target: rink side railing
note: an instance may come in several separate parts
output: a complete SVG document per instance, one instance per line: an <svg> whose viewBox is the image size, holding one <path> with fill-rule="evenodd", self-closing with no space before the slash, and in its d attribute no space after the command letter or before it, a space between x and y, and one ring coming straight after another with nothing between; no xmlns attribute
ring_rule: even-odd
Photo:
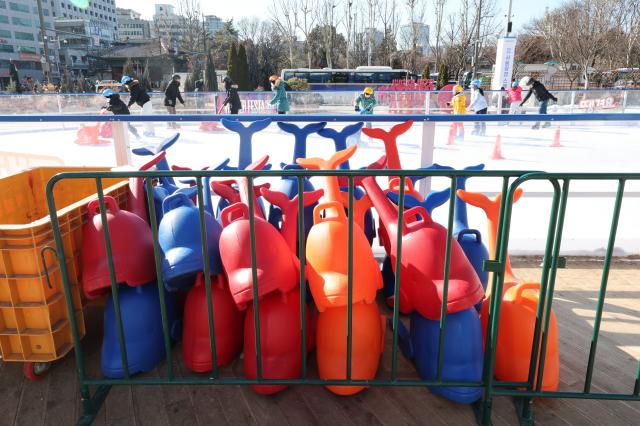
<svg viewBox="0 0 640 426"><path fill-rule="evenodd" d="M478 423L490 425L493 396L506 395L516 398L521 423L533 423L532 397L623 400L640 401L640 364L634 374L635 380L628 393L592 393L591 388L610 267L626 183L640 180L640 173L574 174L515 171L360 170L282 170L277 171L165 171L139 172L132 171L64 173L54 176L47 185L46 195L64 287L74 344L83 409L80 423L89 424L95 417L111 386L120 385L232 385L243 384L406 386L458 386L483 388L484 396L474 407ZM239 377L221 377L216 367L207 377L175 377L167 315L164 309L164 292L159 291L167 359L159 378L133 378L128 375L123 379L91 378L87 373L75 312L68 273L64 259L70 255L64 249L53 192L58 182L71 179L95 179L102 221L107 222L102 179L139 177L144 179L154 244L155 261L159 290L164 288L160 263L157 227L151 182L163 176L178 178L196 178L201 237L204 242L203 177L247 177L251 189L255 178L293 176L297 181L299 193L303 194L303 178L318 176L346 176L348 180L348 210L353 211L356 176L423 176L448 178L450 182L443 306L447 303L451 242L457 177L502 178L501 201L496 258L485 262L485 269L492 272L490 312L486 337L482 380L477 382L453 382L442 379L443 344L447 323L447 314L441 316L437 380L428 381L398 378L398 349L399 293L401 282L402 235L395 241L397 252L395 283L395 302L392 318L393 342L390 374L386 377L369 380L353 380L348 369L344 380L323 380L307 375L305 309L301 303L302 339L301 347L302 373L297 379L263 379L261 371L260 323L257 294L256 243L251 244L254 317L258 372L256 380ZM589 353L585 353L586 375L582 391L547 392L542 390L546 348L557 270L567 261L559 255L570 183L574 181L612 181L618 184L596 309ZM554 188L549 217L528 379L524 382L501 382L493 377L502 297L504 282L512 212L511 205L517 188L527 181L547 181ZM103 233L111 279L111 288L123 364L126 365L126 353L109 232L106 226ZM353 236L350 231L348 239L348 286L347 347L351 348L353 264ZM204 272L212 356L215 367L215 344L207 246L203 244ZM549 120L586 121L617 121L640 120L640 114L544 117ZM273 116L273 121L360 121L362 116ZM305 282L305 250L303 226L303 197L298 198L298 233L303 239L299 244L300 282ZM121 117L79 117L57 117L58 121L123 121ZM453 121L453 117L405 116L429 126L438 121ZM405 187L400 184L397 223L401 229L403 221ZM176 116L156 117L134 117L124 118L128 121L176 120ZM401 117L385 116L366 117L369 122L396 122ZM248 198L250 232L254 237L253 197ZM262 116L235 116L230 118L248 121L266 118ZM478 121L475 116L459 116L454 121ZM512 116L515 120L536 121L540 117ZM203 121L204 116L188 116L184 121ZM501 121L499 116L484 116L482 121ZM301 285L301 302L306 299L306 288ZM353 230L353 217L349 214L349 231ZM56 121L49 117L42 117L42 121ZM351 366L351 358L347 355L347 366ZM97 387L92 393L90 387Z"/></svg>
<svg viewBox="0 0 640 426"><path fill-rule="evenodd" d="M100 94L85 93L83 94L52 94L0 95L0 114L50 114L65 115L97 113L107 100ZM631 112L640 111L640 90L564 90L552 91L558 102L549 102L548 112L553 113ZM451 112L451 108L447 103L451 101L452 95L451 91L416 91L412 90L392 91L377 90L376 94L377 104L375 113L390 114L447 114ZM361 93L354 91L289 91L287 94L292 114L346 114L353 112L355 99ZM217 113L226 97L226 92L191 92L182 94L186 105L177 104L177 114L206 114ZM242 103L241 114L266 114L275 113L275 108L270 103L274 93L269 91L239 92ZM510 106L506 97L506 92L486 90L485 95L488 105L488 114L503 114L508 112ZM166 112L163 93L150 93L154 114L162 114ZM529 113L538 113L538 103L533 95L524 106L523 111ZM124 101L128 102L129 95L124 91L121 96ZM136 113L140 108L134 105L131 113ZM471 99L467 91L467 105Z"/></svg>

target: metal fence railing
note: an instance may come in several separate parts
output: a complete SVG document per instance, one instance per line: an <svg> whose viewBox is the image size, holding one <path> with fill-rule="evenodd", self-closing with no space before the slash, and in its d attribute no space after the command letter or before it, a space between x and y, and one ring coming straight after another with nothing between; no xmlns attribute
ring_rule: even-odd
<svg viewBox="0 0 640 426"><path fill-rule="evenodd" d="M519 415L522 421L531 421L531 397L640 400L640 368L632 390L628 393L593 393L590 389L611 260L626 182L640 180L640 174L572 174L512 171L376 170L292 170L274 171L251 170L237 171L194 171L100 172L64 173L54 176L47 185L47 201L55 239L55 246L62 274L75 351L83 409L82 423L91 423L112 385L282 385L369 386L427 386L435 388L477 388L483 390L483 396L474 406L479 424L491 424L492 398L499 395L513 396L520 401ZM347 313L344 325L346 338L345 374L339 379L323 379L308 374L306 345L311 336L307 333L305 311L306 289L305 282L309 279L305 249L304 182L306 178L336 176L347 180L345 208L350 212L356 212L356 189L365 177L444 177L450 180L448 217L444 251L437 256L443 259L442 296L437 324L438 334L437 367L431 379L402 378L398 371L401 291L405 285L403 263L407 258L402 232L398 232L393 241L389 241L395 263L393 312L389 320L392 332L392 342L389 374L378 373L376 377L356 379L352 370L353 328L358 325L353 312L355 251L354 244L355 214L348 214L348 284ZM264 177L294 179L299 194L297 218L300 302L301 340L300 353L301 371L295 378L265 378L262 366L261 316L257 264L256 220L254 214L258 206L253 196L247 197L248 223L251 240L250 249L246 256L251 269L253 318L248 319L254 323L257 375L254 379L221 373L216 366L216 347L210 273L212 267L207 254L205 212L205 188L203 182L206 178L231 179L245 178L251 195L255 180ZM52 193L61 181L77 179L95 179L102 223L107 223L106 207L102 181L107 178L139 178L144 181L153 243L166 361L160 377L132 377L127 370L127 353L119 302L119 288L114 269L111 229L103 226L103 238L108 264L111 294L117 326L121 360L125 369L123 378L91 377L87 371L80 335L74 314L75 310L65 261L66 253L57 219L57 207ZM570 182L581 180L617 180L618 186L606 253L590 352L585 355L587 370L583 392L564 392L543 390L546 356L552 324L552 310L557 269L563 266L564 259L559 255ZM481 377L477 380L447 379L444 373L447 327L452 314L447 312L449 294L453 284L453 229L458 179L471 177L475 179L500 178L502 183L495 258L485 261L485 269L493 273L489 286L489 306ZM165 294L153 189L154 181L167 177L178 179L194 178L196 182L196 195L207 301L207 312L213 369L210 374L196 377L177 377L172 359L170 326L164 300ZM529 370L526 380L508 381L495 378L496 354L501 327L502 295L508 284L505 272L511 220L511 205L520 186L526 181L549 181L554 191L550 211L542 215L548 222L542 275L537 298L534 333L530 353ZM416 218L407 214L405 203L407 188L399 184L396 222L388 225L399 229ZM97 386L97 390L90 392L90 386Z"/></svg>

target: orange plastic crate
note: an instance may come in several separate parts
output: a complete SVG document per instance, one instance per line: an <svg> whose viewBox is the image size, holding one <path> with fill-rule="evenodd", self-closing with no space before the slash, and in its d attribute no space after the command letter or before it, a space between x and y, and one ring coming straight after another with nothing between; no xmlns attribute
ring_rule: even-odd
<svg viewBox="0 0 640 426"><path fill-rule="evenodd" d="M45 190L47 182L54 174L70 171L90 171L84 168L41 167L0 178L0 354L5 361L32 361L43 362L52 361L65 355L72 347L71 329L63 289L62 274L55 255L50 249L43 253L51 287L48 285L41 253L45 246L56 248L47 206ZM90 199L96 197L95 179L71 179L58 182L53 190L63 242L74 307L81 336L86 334L79 285L80 279L79 259L82 239L82 226L86 219L86 206ZM128 188L126 179L103 179L104 194L115 197L122 209L126 206ZM109 169L93 169L102 171Z"/></svg>

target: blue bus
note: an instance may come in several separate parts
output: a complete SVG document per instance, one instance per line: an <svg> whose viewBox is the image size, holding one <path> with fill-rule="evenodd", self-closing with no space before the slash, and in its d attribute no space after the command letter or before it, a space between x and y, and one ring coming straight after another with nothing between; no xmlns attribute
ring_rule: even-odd
<svg viewBox="0 0 640 426"><path fill-rule="evenodd" d="M309 90L320 91L359 91L368 86L375 87L391 84L395 80L406 80L413 77L406 69L395 69L385 66L361 66L354 69L310 69L306 68L290 69L283 69L281 73L281 78L286 81L292 78L298 78L306 80L309 84Z"/></svg>

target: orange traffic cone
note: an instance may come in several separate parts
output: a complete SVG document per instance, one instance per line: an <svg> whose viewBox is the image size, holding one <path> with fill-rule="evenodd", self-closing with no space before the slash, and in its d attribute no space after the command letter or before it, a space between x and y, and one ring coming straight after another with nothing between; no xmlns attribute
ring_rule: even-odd
<svg viewBox="0 0 640 426"><path fill-rule="evenodd" d="M200 129L202 131L220 131L224 130L223 128L219 127L219 123L216 121L209 121L205 122L201 122Z"/></svg>
<svg viewBox="0 0 640 426"><path fill-rule="evenodd" d="M498 134L494 145L494 149L491 158L493 160L503 160L506 159L502 156L501 151L501 135Z"/></svg>
<svg viewBox="0 0 640 426"><path fill-rule="evenodd" d="M560 128L558 125L555 132L553 141L550 147L560 147L564 146L560 143Z"/></svg>
<svg viewBox="0 0 640 426"><path fill-rule="evenodd" d="M454 143L456 130L456 126L455 123L452 123L450 127L449 132L448 138L447 145L453 145Z"/></svg>

